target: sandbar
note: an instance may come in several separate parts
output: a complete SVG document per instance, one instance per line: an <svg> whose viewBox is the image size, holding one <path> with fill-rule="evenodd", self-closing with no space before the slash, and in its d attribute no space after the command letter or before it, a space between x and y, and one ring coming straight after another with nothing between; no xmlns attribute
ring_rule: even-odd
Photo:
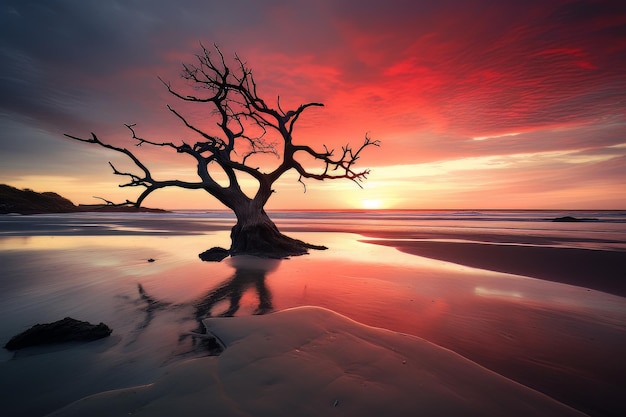
<svg viewBox="0 0 626 417"><path fill-rule="evenodd" d="M622 251L534 245L478 242L466 242L419 240L379 239L366 239L365 242L396 247L398 250L415 255L441 260L477 268L525 276L569 284L605 292L626 298L626 252Z"/></svg>

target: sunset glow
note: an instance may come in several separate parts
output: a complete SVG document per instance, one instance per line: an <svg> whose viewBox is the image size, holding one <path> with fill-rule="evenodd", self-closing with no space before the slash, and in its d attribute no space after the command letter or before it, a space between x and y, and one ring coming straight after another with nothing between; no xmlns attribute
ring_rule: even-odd
<svg viewBox="0 0 626 417"><path fill-rule="evenodd" d="M379 200L373 200L369 199L367 200L363 200L362 205L363 203L363 208L368 209L378 209L382 208L383 203Z"/></svg>
<svg viewBox="0 0 626 417"><path fill-rule="evenodd" d="M626 207L626 57L626 7L621 0L580 1L562 0L520 2L412 1L393 0L368 2L348 1L243 2L242 7L192 0L170 3L135 2L112 5L105 2L27 2L8 0L0 8L0 183L42 191L54 191L77 203L95 204L94 196L120 201L137 198L138 188L117 186L124 178L111 174L109 160L122 170L137 169L120 155L63 138L64 132L85 137L95 131L102 140L133 149L160 180L192 178L196 172L188 157L161 148L135 147L123 123L136 123L138 135L159 142L194 143L200 139L165 108L168 103L212 134L219 134L205 107L183 102L169 94L159 78L182 88L181 63L192 63L200 43L219 46L229 60L237 53L253 70L260 94L272 104L289 110L309 101L325 104L302 113L294 131L294 143L310 145L319 151L360 143L366 134L382 142L381 148L368 148L358 159L358 168L372 170L362 189L351 181L305 181L306 190L292 171L278 182L267 209L416 208L554 208L613 209ZM170 190L150 195L144 205L165 208L220 209L225 207L206 193L184 190ZM259 161L260 168L275 161Z"/></svg>

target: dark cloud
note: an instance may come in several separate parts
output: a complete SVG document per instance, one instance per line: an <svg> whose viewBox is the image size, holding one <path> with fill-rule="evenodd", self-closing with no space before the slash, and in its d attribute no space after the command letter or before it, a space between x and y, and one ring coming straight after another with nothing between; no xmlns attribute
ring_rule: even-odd
<svg viewBox="0 0 626 417"><path fill-rule="evenodd" d="M2 155L2 182L6 182L13 178L18 178L25 175L33 175L48 176L60 174L69 176L90 173L97 166L101 172L109 173L105 158L116 155L103 156L99 150L86 146L79 146L69 139L63 139L61 135L52 136L47 132L33 125L31 121L16 120L0 113L0 126L2 126L2 134L0 142L0 155Z"/></svg>
<svg viewBox="0 0 626 417"><path fill-rule="evenodd" d="M1 62L0 67L0 109L6 112L27 117L35 122L51 126L59 126L79 123L81 114L87 105L86 101L92 93L86 88L86 80L101 77L128 65L127 57L133 54L124 53L125 46L123 34L113 28L110 22L111 13L97 8L104 3L72 2L34 2L8 2L2 12L2 25L0 41Z"/></svg>
<svg viewBox="0 0 626 417"><path fill-rule="evenodd" d="M267 2L233 1L226 3L200 1L128 1L82 2L67 0L21 2L9 0L0 9L0 110L19 119L48 129L51 133L101 131L107 126L130 122L148 123L164 104L164 89L156 76L177 82L181 62L190 61L199 49L199 41L221 45L228 57L239 51L244 56L280 50L285 54L311 48L322 40L329 41L332 36L322 15L323 10L308 2L299 7L293 7L285 1ZM293 82L306 86L306 78ZM273 83L268 83L271 92Z"/></svg>
<svg viewBox="0 0 626 417"><path fill-rule="evenodd" d="M580 0L578 1L566 2L556 9L548 18L568 24L586 24L591 20L602 20L622 14L626 12L626 5L624 2L614 1Z"/></svg>
<svg viewBox="0 0 626 417"><path fill-rule="evenodd" d="M140 47L147 36L156 31L155 22L151 19L143 18L132 11L121 7L117 2L38 1L22 2L14 1L7 4L15 13L3 12L2 43L15 50L25 51L47 69L52 70L66 69L79 74L81 70L94 76L103 75L134 62L150 62L150 55L145 47Z"/></svg>

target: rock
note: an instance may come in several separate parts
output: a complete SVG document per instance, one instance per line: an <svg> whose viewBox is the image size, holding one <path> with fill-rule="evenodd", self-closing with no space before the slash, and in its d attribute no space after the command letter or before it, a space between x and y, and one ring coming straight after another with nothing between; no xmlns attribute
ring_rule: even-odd
<svg viewBox="0 0 626 417"><path fill-rule="evenodd" d="M42 324L36 324L29 329L13 337L4 347L9 350L16 350L32 346L47 344L71 342L72 341L91 341L106 337L112 333L112 329L103 323L95 325L85 321L81 321L68 317L52 323Z"/></svg>
<svg viewBox="0 0 626 417"><path fill-rule="evenodd" d="M223 248L217 247L213 247L198 255L202 261L215 262L219 262L226 258L226 257L230 256L230 251Z"/></svg>
<svg viewBox="0 0 626 417"><path fill-rule="evenodd" d="M588 218L578 218L570 216L565 216L563 217L559 217L552 220L552 222L580 222L591 221L595 221L598 219Z"/></svg>

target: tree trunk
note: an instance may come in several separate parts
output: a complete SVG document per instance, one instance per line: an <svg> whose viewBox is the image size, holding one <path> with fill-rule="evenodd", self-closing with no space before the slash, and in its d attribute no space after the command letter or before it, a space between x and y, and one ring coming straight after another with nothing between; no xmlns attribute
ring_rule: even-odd
<svg viewBox="0 0 626 417"><path fill-rule="evenodd" d="M231 256L247 254L261 257L282 258L307 254L309 249L323 250L327 247L314 245L283 235L263 209L252 200L244 204L240 204L233 208L238 221L231 231L231 245L230 252Z"/></svg>

